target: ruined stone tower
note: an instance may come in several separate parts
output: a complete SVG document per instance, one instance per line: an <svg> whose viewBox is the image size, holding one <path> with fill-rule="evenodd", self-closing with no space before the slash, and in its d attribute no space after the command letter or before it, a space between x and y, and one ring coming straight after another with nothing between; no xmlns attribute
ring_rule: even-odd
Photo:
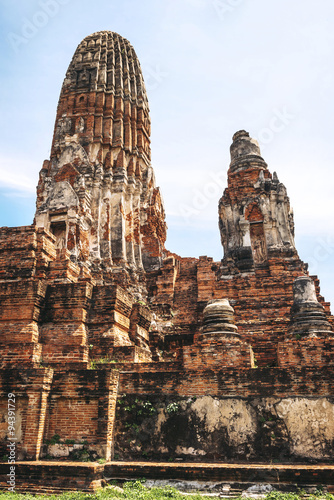
<svg viewBox="0 0 334 500"><path fill-rule="evenodd" d="M293 213L290 207L289 200L285 186L279 181L276 173L271 175L261 155L259 147L256 141L250 138L248 132L240 131L233 135L233 142L231 146L231 161L228 173L228 186L219 204L219 223L222 243L224 248L223 273L228 274L241 271L250 271L256 267L268 267L268 261L272 258L290 259L297 256L294 240L294 230Z"/></svg>
<svg viewBox="0 0 334 500"><path fill-rule="evenodd" d="M78 458L78 449L92 460L117 457L125 461L149 459L201 461L332 461L334 436L334 332L330 304L321 296L318 277L308 275L307 266L299 257L294 242L293 216L286 190L275 173L271 174L257 143L243 129L233 136L227 186L219 202L219 221L224 257L220 263L207 256L185 258L164 250L166 229L164 209L150 162L150 123L148 102L138 59L130 43L115 33L104 31L86 37L77 49L68 70L60 96L50 159L44 163L38 184L36 218L31 226L0 229L0 456L6 452L9 439L8 394L16 394L16 452L21 459L46 457ZM46 483L57 474L52 463L42 475L38 463L34 472L21 466L18 479L23 488L36 478ZM111 477L117 465L100 465L100 476ZM94 484L92 475L84 479Z"/></svg>
<svg viewBox="0 0 334 500"><path fill-rule="evenodd" d="M160 266L166 237L165 213L150 161L150 121L148 101L140 65L134 49L127 40L112 32L102 31L87 37L79 45L68 68L59 99L50 159L44 162L39 179L35 224L48 230L56 236L56 249L66 249L70 252L72 261L77 262L95 272L102 271L105 278L120 267L126 267L138 271L153 269Z"/></svg>

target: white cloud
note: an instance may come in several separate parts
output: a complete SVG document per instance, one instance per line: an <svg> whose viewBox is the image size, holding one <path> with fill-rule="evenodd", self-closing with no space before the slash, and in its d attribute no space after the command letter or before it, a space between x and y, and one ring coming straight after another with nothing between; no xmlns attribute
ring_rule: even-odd
<svg viewBox="0 0 334 500"><path fill-rule="evenodd" d="M18 158L0 158L0 187L10 188L29 193L35 192L36 188L36 180L37 178L35 173L38 168L34 163L25 160L21 160ZM31 176L27 175L27 172L34 172Z"/></svg>

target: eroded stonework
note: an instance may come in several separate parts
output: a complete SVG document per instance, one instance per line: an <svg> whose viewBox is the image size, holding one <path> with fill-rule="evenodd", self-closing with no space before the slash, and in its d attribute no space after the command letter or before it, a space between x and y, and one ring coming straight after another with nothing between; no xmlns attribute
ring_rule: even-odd
<svg viewBox="0 0 334 500"><path fill-rule="evenodd" d="M85 266L98 276L106 278L124 268L140 272L159 267L163 256L166 233L165 214L162 201L151 164L149 106L140 65L134 50L127 40L114 33L105 31L93 34L82 41L76 51L66 74L59 100L50 160L45 161L40 173L35 224L52 232L56 238L56 248L69 250L72 261Z"/></svg>
<svg viewBox="0 0 334 500"><path fill-rule="evenodd" d="M86 37L77 48L65 78L58 106L50 159L43 164L37 191L37 208L33 226L0 229L0 374L1 400L0 445L3 456L8 444L8 393L16 394L17 458L38 458L53 454L81 460L118 457L123 459L296 461L333 461L334 416L333 411L334 337L330 304L321 296L318 277L308 275L307 265L300 260L294 242L294 223L286 188L270 170L261 155L258 143L242 130L234 134L226 188L219 202L219 225L225 258L219 263L208 257L184 258L165 250L166 228L163 205L150 162L150 122L148 102L139 62L129 42L115 33L104 31Z"/></svg>
<svg viewBox="0 0 334 500"><path fill-rule="evenodd" d="M279 181L276 172L272 176L265 162L261 156L260 150L256 141L250 138L248 132L240 131L233 136L233 142L231 146L231 162L228 174L228 185L219 203L219 220L221 239L224 249L223 274L229 274L240 271L249 271L255 267L268 266L268 259L278 256L282 259L289 259L297 255L294 240L294 227L293 214L285 186Z"/></svg>

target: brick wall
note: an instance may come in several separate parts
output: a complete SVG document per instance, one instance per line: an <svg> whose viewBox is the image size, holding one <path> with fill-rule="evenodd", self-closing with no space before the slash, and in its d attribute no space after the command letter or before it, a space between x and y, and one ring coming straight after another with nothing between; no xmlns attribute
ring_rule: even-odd
<svg viewBox="0 0 334 500"><path fill-rule="evenodd" d="M43 437L48 395L50 391L53 375L53 370L49 368L33 369L16 369L8 370L0 370L0 385L1 393L6 396L10 393L15 394L15 409L20 417L18 421L19 428L17 429L18 445L17 449L23 457L38 459ZM3 398L2 417L5 421L8 410L5 398ZM6 449L6 440L2 442L2 446ZM8 435L5 431L4 437Z"/></svg>
<svg viewBox="0 0 334 500"><path fill-rule="evenodd" d="M134 394L172 394L186 396L197 396L201 395L220 396L261 397L273 395L280 397L291 396L333 396L333 388L332 383L334 372L334 366L330 365L323 368L312 368L308 367L302 368L291 367L287 370L282 368L266 368L242 369L227 368L220 371L181 371L131 372L121 372L119 393Z"/></svg>
<svg viewBox="0 0 334 500"><path fill-rule="evenodd" d="M169 318L171 326L164 331L176 340L179 334L182 345L181 337L186 331L196 333L202 325L202 311L209 300L227 298L235 311L235 321L242 340L252 346L258 366L277 366L277 351L278 343L283 341L286 330L290 320L290 311L293 301L292 285L295 278L305 274L304 265L296 256L285 260L277 258L269 259L269 269L257 269L253 272L220 278L220 262L214 262L210 257L201 257L197 259L184 259L176 256L167 260L165 273L164 266L155 277L158 284L157 288L151 287L152 293L151 306L163 318ZM314 276L319 301L323 304L329 319L333 323L333 318L330 314L329 303L325 302L320 293L319 280ZM151 275L150 284L155 279Z"/></svg>
<svg viewBox="0 0 334 500"><path fill-rule="evenodd" d="M323 339L321 338L307 338L309 339L295 340L287 340L284 342L278 344L278 361L280 367L288 369L297 366L315 366L324 367L333 365L334 353L334 338Z"/></svg>
<svg viewBox="0 0 334 500"><path fill-rule="evenodd" d="M62 441L73 440L77 443L87 442L90 447L96 449L102 457L111 459L113 446L113 434L116 399L118 391L118 372L110 370L82 370L57 372L54 377L53 387L49 399L45 430L45 440L50 439L55 435L59 435Z"/></svg>

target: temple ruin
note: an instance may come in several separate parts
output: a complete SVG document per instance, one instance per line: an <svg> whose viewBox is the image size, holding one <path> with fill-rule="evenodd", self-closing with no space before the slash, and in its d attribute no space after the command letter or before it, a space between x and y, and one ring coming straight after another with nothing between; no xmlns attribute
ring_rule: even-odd
<svg viewBox="0 0 334 500"><path fill-rule="evenodd" d="M300 260L294 241L294 218L285 186L266 164L257 142L244 129L234 134L226 189L217 203L219 228L225 257L218 263L209 257L183 258L165 249L166 232L165 211L150 159L150 121L148 100L138 57L129 42L114 32L104 31L87 36L79 45L68 68L59 99L50 158L44 162L38 182L35 220L31 226L0 228L0 282L1 406L0 445L5 456L8 443L7 393L16 394L16 445L19 460L72 459L85 456L92 460L153 460L281 462L331 462L334 458L334 332L330 304L321 296L318 277L308 275L307 264Z"/></svg>

